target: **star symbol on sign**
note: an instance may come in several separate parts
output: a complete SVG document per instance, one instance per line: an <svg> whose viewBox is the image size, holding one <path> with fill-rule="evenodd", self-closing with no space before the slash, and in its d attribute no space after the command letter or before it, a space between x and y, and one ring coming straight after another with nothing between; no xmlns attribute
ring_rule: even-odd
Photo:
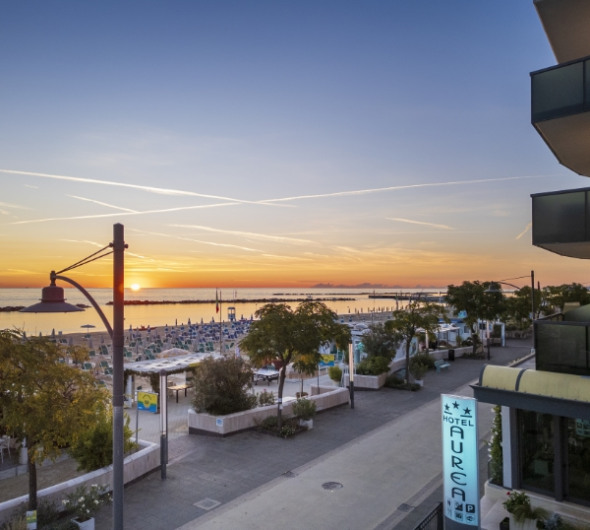
<svg viewBox="0 0 590 530"><path fill-rule="evenodd" d="M449 408L449 404L445 404L445 411L448 412L450 407Z"/></svg>
<svg viewBox="0 0 590 530"><path fill-rule="evenodd" d="M465 415L469 416L471 412L469 408L467 406L464 410L464 415Z"/></svg>
<svg viewBox="0 0 590 530"><path fill-rule="evenodd" d="M453 402L453 408L455 409L459 409L459 402L458 404L455 400L455 402Z"/></svg>

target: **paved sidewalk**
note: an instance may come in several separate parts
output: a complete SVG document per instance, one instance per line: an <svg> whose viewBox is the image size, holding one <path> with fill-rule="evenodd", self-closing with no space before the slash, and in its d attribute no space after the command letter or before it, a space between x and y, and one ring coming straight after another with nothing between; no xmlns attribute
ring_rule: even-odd
<svg viewBox="0 0 590 530"><path fill-rule="evenodd" d="M530 352L530 341L510 341L505 348L493 347L490 361L458 358L449 369L440 373L429 372L425 379L425 386L419 393L388 389L355 392L355 409L345 406L322 413L315 418L313 430L286 440L251 431L224 438L198 435L179 436L170 441L170 458L166 480L161 480L159 470L125 488L125 528L146 530L166 528L239 529L269 528L374 529L411 528L433 507L422 503L440 487L441 474L440 413L440 393L473 396L468 384L475 381L485 363L505 364ZM486 438L491 422L491 405L480 405L480 437ZM108 506L97 514L96 526L98 530L111 528L111 510Z"/></svg>

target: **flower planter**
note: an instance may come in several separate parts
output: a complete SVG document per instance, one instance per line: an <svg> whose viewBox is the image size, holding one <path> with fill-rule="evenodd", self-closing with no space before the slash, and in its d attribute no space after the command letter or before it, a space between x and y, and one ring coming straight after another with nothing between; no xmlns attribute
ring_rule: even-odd
<svg viewBox="0 0 590 530"><path fill-rule="evenodd" d="M509 526L510 530L536 530L536 519L526 519L522 522L515 522L514 517L511 513L509 516L510 521Z"/></svg>
<svg viewBox="0 0 590 530"><path fill-rule="evenodd" d="M301 427L305 427L307 430L311 430L313 427L313 419L305 420L301 419L299 420L299 424Z"/></svg>
<svg viewBox="0 0 590 530"><path fill-rule="evenodd" d="M78 519L72 519L72 522L79 528L85 530L95 530L95 520L94 518L90 518L83 521L81 521Z"/></svg>

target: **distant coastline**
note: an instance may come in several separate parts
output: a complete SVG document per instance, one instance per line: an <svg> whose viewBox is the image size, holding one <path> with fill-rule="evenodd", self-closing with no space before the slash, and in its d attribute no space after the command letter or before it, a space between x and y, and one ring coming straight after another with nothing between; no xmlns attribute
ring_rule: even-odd
<svg viewBox="0 0 590 530"><path fill-rule="evenodd" d="M269 298L249 299L234 299L226 301L221 300L217 301L215 299L209 300L180 300L176 301L170 300L125 300L124 305L162 305L185 304L216 304L217 302L224 305L232 304L251 303L266 303L289 302L294 302L317 301L323 302L330 301L354 301L356 298L346 297L338 297L312 298L308 297L302 298L290 298L273 297ZM112 300L105 305L113 305Z"/></svg>
<svg viewBox="0 0 590 530"><path fill-rule="evenodd" d="M290 302L318 301L323 302L338 302L355 301L354 297L317 297L294 298L272 297L270 298L248 299L233 299L230 301L219 300L219 303L224 305L246 303L267 303ZM215 304L218 302L214 299L202 300L193 299L191 300L125 300L124 305L134 306L147 305L171 305L182 304L186 305L193 304ZM0 312L18 312L26 306L6 306L0 308ZM114 302L110 301L104 305L112 306ZM89 306L82 304L77 304L78 306L88 308Z"/></svg>

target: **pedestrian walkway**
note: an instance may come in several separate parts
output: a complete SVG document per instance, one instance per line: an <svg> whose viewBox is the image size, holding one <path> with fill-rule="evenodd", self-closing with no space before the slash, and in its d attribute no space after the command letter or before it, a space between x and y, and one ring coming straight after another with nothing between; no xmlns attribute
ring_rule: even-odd
<svg viewBox="0 0 590 530"><path fill-rule="evenodd" d="M442 373L428 372L423 390L414 392L385 389L375 392L355 392L355 409L345 406L321 413L315 418L313 430L286 440L251 431L224 438L199 435L178 436L170 441L170 456L166 480L162 480L158 471L125 488L125 528L146 530L166 528L240 529L281 527L285 529L318 528L326 529L413 528L413 521L431 508L422 504L441 484L440 393L473 396L468 384L475 381L485 363L506 364L529 353L530 341L509 341L508 346L492 348L490 361L458 358ZM485 439L491 424L491 405L482 404L480 408L480 436ZM107 506L97 514L96 529L111 529L111 512Z"/></svg>

